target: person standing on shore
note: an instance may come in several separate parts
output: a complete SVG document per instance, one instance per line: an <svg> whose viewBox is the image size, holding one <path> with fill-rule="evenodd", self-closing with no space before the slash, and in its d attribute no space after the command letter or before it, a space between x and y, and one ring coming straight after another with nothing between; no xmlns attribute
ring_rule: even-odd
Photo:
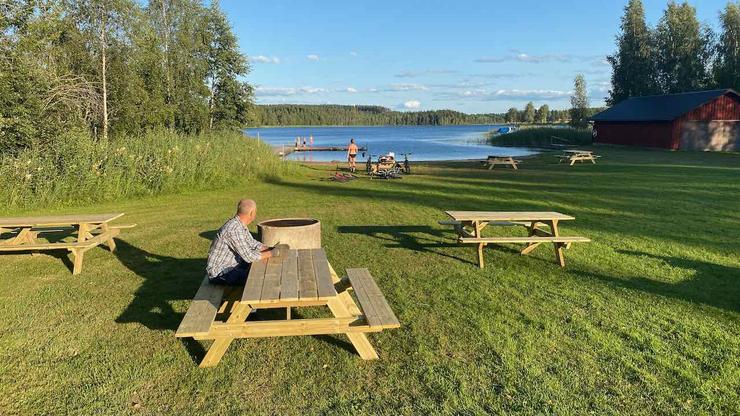
<svg viewBox="0 0 740 416"><path fill-rule="evenodd" d="M307 142L305 136L303 139L303 147L306 148L307 146Z"/></svg>
<svg viewBox="0 0 740 416"><path fill-rule="evenodd" d="M310 135L309 140L310 145L312 148L314 144L314 140L312 135Z"/></svg>
<svg viewBox="0 0 740 416"><path fill-rule="evenodd" d="M355 142L354 138L350 138L350 143L348 147L348 161L350 169L350 171L354 173L356 170L356 157L358 152L358 148Z"/></svg>

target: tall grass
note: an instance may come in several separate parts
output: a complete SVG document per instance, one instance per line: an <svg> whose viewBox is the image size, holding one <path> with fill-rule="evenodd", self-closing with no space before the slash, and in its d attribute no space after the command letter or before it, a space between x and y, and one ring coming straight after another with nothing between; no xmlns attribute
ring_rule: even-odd
<svg viewBox="0 0 740 416"><path fill-rule="evenodd" d="M3 208L23 208L44 205L65 205L206 188L218 188L242 182L280 175L285 167L266 144L246 137L237 132L223 132L186 136L171 131L161 130L134 137L130 136L118 137L107 141L94 139L85 131L72 131L64 134L52 145L32 147L14 156L6 155L0 158L0 187L3 191Z"/></svg>
<svg viewBox="0 0 740 416"><path fill-rule="evenodd" d="M592 144L591 129L577 129L569 127L533 127L531 128L522 128L512 133L504 134L490 134L489 139L490 143L495 145L510 146L531 146L544 147L556 144L588 145Z"/></svg>

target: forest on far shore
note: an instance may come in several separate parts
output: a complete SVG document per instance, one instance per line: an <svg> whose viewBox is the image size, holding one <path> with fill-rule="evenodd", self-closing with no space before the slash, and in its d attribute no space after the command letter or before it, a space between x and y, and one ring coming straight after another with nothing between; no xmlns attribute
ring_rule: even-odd
<svg viewBox="0 0 740 416"><path fill-rule="evenodd" d="M570 119L570 110L548 110L546 104L536 111L530 102L524 110L511 109L505 113L468 114L452 110L441 110L410 112L395 111L381 106L357 105L340 105L322 104L318 105L290 104L257 105L250 124L257 126L335 125L339 126L354 125L456 125L495 124L525 122L536 123L567 123ZM527 117L527 108L532 108L532 120ZM597 112L601 109L589 109L589 115Z"/></svg>

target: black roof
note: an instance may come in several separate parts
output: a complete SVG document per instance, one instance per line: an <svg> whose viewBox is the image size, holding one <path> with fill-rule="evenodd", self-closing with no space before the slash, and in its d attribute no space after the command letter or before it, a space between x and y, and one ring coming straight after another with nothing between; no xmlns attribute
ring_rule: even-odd
<svg viewBox="0 0 740 416"><path fill-rule="evenodd" d="M738 92L731 89L717 89L715 90L699 91L674 94L637 97L632 97L622 101L612 107L593 116L590 120L597 121L671 121L704 104L709 102L718 97L727 93L731 93L738 97Z"/></svg>

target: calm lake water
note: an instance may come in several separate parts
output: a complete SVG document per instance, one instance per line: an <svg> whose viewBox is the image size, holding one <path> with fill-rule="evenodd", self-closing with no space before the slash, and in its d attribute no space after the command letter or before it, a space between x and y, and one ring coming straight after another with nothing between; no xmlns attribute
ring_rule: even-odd
<svg viewBox="0 0 740 416"><path fill-rule="evenodd" d="M522 156L535 153L533 149L492 146L485 142L485 134L502 126L494 125L478 125L474 126L382 126L360 127L296 127L250 128L245 130L250 137L257 137L274 146L294 144L297 136L308 138L312 134L315 146L347 146L350 138L354 138L359 147L367 147L372 156L389 152L395 152L397 159L402 159L401 153L411 153L410 160L417 161L480 159L492 155L503 155ZM346 160L346 152L318 152L294 152L287 159L307 161L331 161ZM365 160L361 152L358 159Z"/></svg>

